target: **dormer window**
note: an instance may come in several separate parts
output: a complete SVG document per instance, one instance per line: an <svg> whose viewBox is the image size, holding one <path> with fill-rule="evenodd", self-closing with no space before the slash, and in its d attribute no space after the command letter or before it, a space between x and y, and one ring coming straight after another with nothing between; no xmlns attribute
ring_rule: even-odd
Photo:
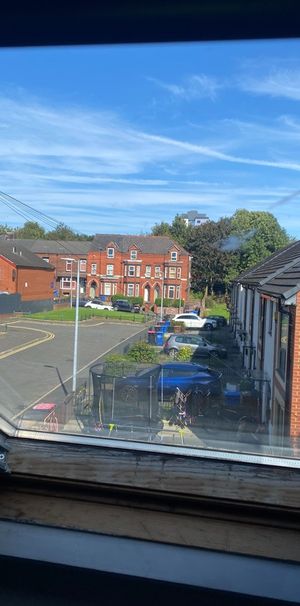
<svg viewBox="0 0 300 606"><path fill-rule="evenodd" d="M173 261L177 261L177 253L176 251L172 251L171 254L171 260Z"/></svg>
<svg viewBox="0 0 300 606"><path fill-rule="evenodd" d="M107 257L110 258L114 258L114 254L115 252L114 248L110 247L108 248L107 249Z"/></svg>
<svg viewBox="0 0 300 606"><path fill-rule="evenodd" d="M13 253L17 253L17 250L15 246L13 246Z"/></svg>
<svg viewBox="0 0 300 606"><path fill-rule="evenodd" d="M130 259L132 260L136 260L137 258L137 250L133 249L135 250L131 250L130 253Z"/></svg>

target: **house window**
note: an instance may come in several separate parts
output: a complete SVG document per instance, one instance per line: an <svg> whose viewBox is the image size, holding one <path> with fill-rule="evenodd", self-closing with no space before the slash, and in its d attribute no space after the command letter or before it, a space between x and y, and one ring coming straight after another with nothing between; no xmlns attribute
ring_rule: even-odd
<svg viewBox="0 0 300 606"><path fill-rule="evenodd" d="M177 261L177 253L178 252L174 251L172 252L171 253L171 260L173 261Z"/></svg>
<svg viewBox="0 0 300 606"><path fill-rule="evenodd" d="M136 268L136 277L140 277L140 267L139 264Z"/></svg>
<svg viewBox="0 0 300 606"><path fill-rule="evenodd" d="M278 361L278 368L279 372L283 379L285 379L287 363L288 340L289 322L289 315L286 313L281 313L280 318L279 340Z"/></svg>
<svg viewBox="0 0 300 606"><path fill-rule="evenodd" d="M151 277L151 265L146 265L145 273L145 277Z"/></svg>
<svg viewBox="0 0 300 606"><path fill-rule="evenodd" d="M178 267L177 270L177 279L181 279L181 267Z"/></svg>
<svg viewBox="0 0 300 606"><path fill-rule="evenodd" d="M71 278L67 277L63 277L60 281L60 286L61 290L71 290ZM72 290L75 290L76 288L76 282L74 281L72 281Z"/></svg>
<svg viewBox="0 0 300 606"><path fill-rule="evenodd" d="M66 261L66 271L70 271L71 273L72 269L72 261Z"/></svg>
<svg viewBox="0 0 300 606"><path fill-rule="evenodd" d="M48 264L49 262L49 257L43 257L43 259L42 257L43 261L47 262Z"/></svg>
<svg viewBox="0 0 300 606"><path fill-rule="evenodd" d="M272 335L273 321L274 305L273 301L270 301L269 304L269 314L268 331L271 336Z"/></svg>
<svg viewBox="0 0 300 606"><path fill-rule="evenodd" d="M128 268L128 276L130 277L134 277L135 275L135 266L133 265L129 265Z"/></svg>
<svg viewBox="0 0 300 606"><path fill-rule="evenodd" d="M109 263L106 267L106 275L109 276L113 276L114 274L114 265L110 264Z"/></svg>
<svg viewBox="0 0 300 606"><path fill-rule="evenodd" d="M169 278L175 278L176 276L176 267L169 267Z"/></svg>
<svg viewBox="0 0 300 606"><path fill-rule="evenodd" d="M176 286L176 299L180 299L181 298L180 295L180 286Z"/></svg>
<svg viewBox="0 0 300 606"><path fill-rule="evenodd" d="M168 276L168 267L165 267L164 270L164 274L165 280Z"/></svg>
<svg viewBox="0 0 300 606"><path fill-rule="evenodd" d="M96 263L92 263L91 266L91 275L96 275L97 271L97 265Z"/></svg>
<svg viewBox="0 0 300 606"><path fill-rule="evenodd" d="M110 258L114 258L115 254L114 256L115 251L114 248L110 247L111 248L107 248L107 257Z"/></svg>
<svg viewBox="0 0 300 606"><path fill-rule="evenodd" d="M155 278L159 278L161 277L161 273L160 266L155 266Z"/></svg>
<svg viewBox="0 0 300 606"><path fill-rule="evenodd" d="M111 284L109 283L104 283L104 295L108 295L107 296L111 295Z"/></svg>
<svg viewBox="0 0 300 606"><path fill-rule="evenodd" d="M127 274L127 265L124 265L124 275L126 278Z"/></svg>
<svg viewBox="0 0 300 606"><path fill-rule="evenodd" d="M172 285L168 287L168 298L170 299L174 299L175 297L175 286Z"/></svg>
<svg viewBox="0 0 300 606"><path fill-rule="evenodd" d="M137 258L137 250L131 250L130 253L130 259L132 260L136 260Z"/></svg>
<svg viewBox="0 0 300 606"><path fill-rule="evenodd" d="M130 296L134 296L134 284L128 284L127 287L127 295Z"/></svg>
<svg viewBox="0 0 300 606"><path fill-rule="evenodd" d="M135 296L139 296L139 284L136 284L135 287Z"/></svg>
<svg viewBox="0 0 300 606"><path fill-rule="evenodd" d="M84 259L80 259L80 270L81 272L85 272L86 270L87 261Z"/></svg>

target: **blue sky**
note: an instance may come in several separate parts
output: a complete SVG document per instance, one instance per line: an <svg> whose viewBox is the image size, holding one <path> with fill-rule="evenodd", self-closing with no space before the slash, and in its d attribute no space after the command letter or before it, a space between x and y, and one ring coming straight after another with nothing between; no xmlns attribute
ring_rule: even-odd
<svg viewBox="0 0 300 606"><path fill-rule="evenodd" d="M148 233L155 222L171 221L175 214L196 208L213 219L232 214L237 208L272 211L291 235L300 237L300 195L280 203L286 197L300 189L300 41L253 42L41 49L0 50L0 190L12 195L80 231L87 232ZM12 226L22 224L24 220L2 206L1 223L6 222Z"/></svg>

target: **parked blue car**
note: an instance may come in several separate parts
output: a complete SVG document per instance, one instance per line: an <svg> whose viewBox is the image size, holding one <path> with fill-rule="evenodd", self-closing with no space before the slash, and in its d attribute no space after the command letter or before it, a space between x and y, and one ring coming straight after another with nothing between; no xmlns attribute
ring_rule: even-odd
<svg viewBox="0 0 300 606"><path fill-rule="evenodd" d="M175 394L177 386L184 393L191 389L203 386L205 392L209 391L211 394L218 395L221 391L221 379L222 373L207 366L193 363L180 363L172 362L149 368L144 369L137 371L135 375L130 375L116 380L115 390L117 396L124 401L131 401L148 398L150 389L157 391L158 398L166 400L171 399Z"/></svg>

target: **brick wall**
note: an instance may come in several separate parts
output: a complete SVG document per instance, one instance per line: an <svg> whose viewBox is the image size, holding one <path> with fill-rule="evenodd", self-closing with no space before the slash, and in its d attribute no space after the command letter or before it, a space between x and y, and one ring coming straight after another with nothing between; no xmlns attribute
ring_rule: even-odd
<svg viewBox="0 0 300 606"><path fill-rule="evenodd" d="M53 290L54 272L53 270L24 268L17 268L17 292L20 294L23 301L46 300L53 298Z"/></svg>
<svg viewBox="0 0 300 606"><path fill-rule="evenodd" d="M16 266L11 262L4 258L0 256L0 291L8 292L11 294L16 294Z"/></svg>
<svg viewBox="0 0 300 606"><path fill-rule="evenodd" d="M291 437L300 437L300 293L298 292L296 296L296 305L293 311L293 331L291 347L291 370L290 393L290 433Z"/></svg>

